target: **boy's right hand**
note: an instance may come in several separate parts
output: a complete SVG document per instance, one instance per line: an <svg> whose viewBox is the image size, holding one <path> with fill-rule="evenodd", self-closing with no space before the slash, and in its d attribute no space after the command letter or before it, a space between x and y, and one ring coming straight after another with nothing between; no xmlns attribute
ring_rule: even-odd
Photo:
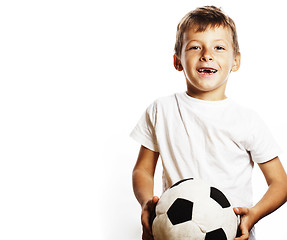
<svg viewBox="0 0 287 240"><path fill-rule="evenodd" d="M152 230L150 224L150 219L152 215L152 214L155 210L156 205L159 200L160 199L156 196L153 197L153 198L145 203L142 208L141 220L143 228L143 232L142 237L143 240L153 240Z"/></svg>

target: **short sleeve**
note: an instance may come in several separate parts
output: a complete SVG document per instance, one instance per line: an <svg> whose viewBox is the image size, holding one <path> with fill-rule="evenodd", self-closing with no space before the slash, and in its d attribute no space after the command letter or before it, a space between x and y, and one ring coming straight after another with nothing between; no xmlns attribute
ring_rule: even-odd
<svg viewBox="0 0 287 240"><path fill-rule="evenodd" d="M269 129L257 113L255 113L251 115L253 115L253 119L251 121L250 127L251 127L249 136L249 140L247 145L247 149L250 153L253 161L257 163L263 163L268 161L271 160L276 157L280 154L281 150L278 144L272 135Z"/></svg>
<svg viewBox="0 0 287 240"><path fill-rule="evenodd" d="M146 110L133 130L130 135L133 139L142 145L151 150L155 152L159 151L157 143L156 132L155 133L156 121L157 114L156 103L152 103Z"/></svg>

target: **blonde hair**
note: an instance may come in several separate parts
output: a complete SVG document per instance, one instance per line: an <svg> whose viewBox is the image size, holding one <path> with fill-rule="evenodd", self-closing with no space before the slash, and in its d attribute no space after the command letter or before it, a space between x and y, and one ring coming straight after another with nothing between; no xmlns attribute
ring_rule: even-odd
<svg viewBox="0 0 287 240"><path fill-rule="evenodd" d="M201 32L205 31L209 27L220 27L220 26L229 28L231 30L233 41L233 45L234 57L239 53L239 47L237 35L236 28L234 21L229 17L223 13L221 9L214 6L204 6L206 7L201 7L194 10L188 13L184 16L180 22L177 27L176 41L174 50L177 57L181 57L182 46L183 42L183 36L186 31L192 27L194 28L196 32Z"/></svg>

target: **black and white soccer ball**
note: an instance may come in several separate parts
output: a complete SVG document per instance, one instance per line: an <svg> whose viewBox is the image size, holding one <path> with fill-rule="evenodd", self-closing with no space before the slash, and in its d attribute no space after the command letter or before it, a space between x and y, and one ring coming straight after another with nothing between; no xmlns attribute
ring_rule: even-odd
<svg viewBox="0 0 287 240"><path fill-rule="evenodd" d="M233 240L236 236L238 225L238 219L229 201L221 191L200 179L191 179L181 180L164 192L157 204L154 215L151 220L152 229L153 235L155 240Z"/></svg>

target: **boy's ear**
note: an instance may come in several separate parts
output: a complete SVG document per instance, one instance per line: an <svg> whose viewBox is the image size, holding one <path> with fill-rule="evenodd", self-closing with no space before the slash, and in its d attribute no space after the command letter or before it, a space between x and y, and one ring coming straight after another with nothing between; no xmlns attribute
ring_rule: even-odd
<svg viewBox="0 0 287 240"><path fill-rule="evenodd" d="M176 56L176 54L173 55L174 61L174 66L176 70L181 71L183 70L183 67L182 67L180 59Z"/></svg>
<svg viewBox="0 0 287 240"><path fill-rule="evenodd" d="M232 72L236 72L240 67L241 61L241 55L239 52L235 58L234 57L233 65L231 70Z"/></svg>

